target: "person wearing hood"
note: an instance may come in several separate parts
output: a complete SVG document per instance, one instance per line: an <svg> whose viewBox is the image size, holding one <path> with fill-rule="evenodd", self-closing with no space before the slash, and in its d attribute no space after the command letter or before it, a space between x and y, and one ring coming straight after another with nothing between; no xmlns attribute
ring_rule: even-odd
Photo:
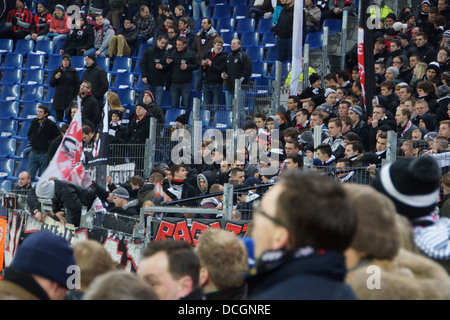
<svg viewBox="0 0 450 320"><path fill-rule="evenodd" d="M436 122L436 118L433 114L427 113L425 113L419 116L419 128L423 129L421 131L425 134L429 132L437 131Z"/></svg>
<svg viewBox="0 0 450 320"><path fill-rule="evenodd" d="M53 41L53 44L55 47L58 41L66 39L72 25L72 21L66 11L63 5L59 4L55 6L55 10L53 13L52 18L49 25L49 31L46 35L44 39Z"/></svg>
<svg viewBox="0 0 450 320"><path fill-rule="evenodd" d="M108 48L107 56L111 58L115 57L127 57L131 56L134 52L138 41L138 33L135 25L132 18L126 17L123 22L124 27L119 31L117 35L112 35Z"/></svg>
<svg viewBox="0 0 450 320"><path fill-rule="evenodd" d="M90 187L82 187L70 182L56 179L57 180L40 180L36 185L36 196L40 198L52 200L52 215L56 216L63 224L67 223L72 224L76 227L80 227L81 219L82 207L86 206L88 211L93 204L96 198L96 192ZM65 212L63 211L63 207L65 208Z"/></svg>
<svg viewBox="0 0 450 320"><path fill-rule="evenodd" d="M103 110L104 96L109 88L109 83L108 78L107 71L101 67L97 65L96 60L96 55L93 53L85 56L85 69L82 75L82 81L88 81L91 85L91 92L93 96L97 101L98 106L99 110Z"/></svg>
<svg viewBox="0 0 450 320"><path fill-rule="evenodd" d="M94 47L94 31L91 25L87 23L85 15L81 14L75 19L75 23L73 24L65 41L59 53L62 55L66 53L71 56L83 56L86 51Z"/></svg>
<svg viewBox="0 0 450 320"><path fill-rule="evenodd" d="M55 91L53 99L52 109L56 111L56 121L62 122L64 118L64 112L70 105L72 101L77 95L79 88L80 84L80 80L78 72L71 64L70 56L68 54L64 54L62 57L60 66L54 70L49 83L51 87L55 87Z"/></svg>
<svg viewBox="0 0 450 320"><path fill-rule="evenodd" d="M207 54L213 49L214 43L214 39L220 35L217 32L212 26L212 21L209 17L204 17L201 21L201 29L195 35L194 40L192 44L192 50L196 52L199 63L203 65L202 61ZM194 71L194 87L197 92L202 90L203 71L201 66L200 68Z"/></svg>
<svg viewBox="0 0 450 320"><path fill-rule="evenodd" d="M37 2L36 12L33 16L29 35L24 38L29 39L37 41L44 39L46 34L49 32L49 28L52 17L47 8L45 2Z"/></svg>
<svg viewBox="0 0 450 320"><path fill-rule="evenodd" d="M216 183L217 178L215 173L211 171L208 170L198 174L196 178L197 182L197 185L200 192L200 194L206 194L210 193L210 189L213 184Z"/></svg>
<svg viewBox="0 0 450 320"><path fill-rule="evenodd" d="M142 102L147 105L147 109L151 115L157 119L157 124L161 126L165 124L165 114L162 108L157 104L155 100L155 96L153 94L150 90L146 90L144 93Z"/></svg>
<svg viewBox="0 0 450 320"><path fill-rule="evenodd" d="M416 22L416 26L420 27L423 29L428 21L428 14L430 10L431 6L430 1L426 0L425 0L421 2L420 12L417 15L415 20Z"/></svg>
<svg viewBox="0 0 450 320"><path fill-rule="evenodd" d="M95 17L94 34L94 46L90 49L85 52L83 56L87 56L93 54L97 57L100 56L105 57L108 51L108 47L112 37L115 33L114 29L111 25L109 21L100 14Z"/></svg>
<svg viewBox="0 0 450 320"><path fill-rule="evenodd" d="M423 255L411 252L402 248L402 235L408 232L404 228L402 222L403 218L396 213L396 209L392 201L384 194L369 186L350 183L343 185L350 202L355 210L357 217L357 225L355 235L350 246L345 252L348 271L345 281L352 287L358 299L365 300L437 300L441 299L448 300L450 296L450 278L443 267ZM383 285L374 290L367 286L368 266L378 266Z"/></svg>

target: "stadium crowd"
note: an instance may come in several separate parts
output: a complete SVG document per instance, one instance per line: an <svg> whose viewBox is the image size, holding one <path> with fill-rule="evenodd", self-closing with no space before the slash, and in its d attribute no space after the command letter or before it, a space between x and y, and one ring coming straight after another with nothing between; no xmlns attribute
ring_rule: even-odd
<svg viewBox="0 0 450 320"><path fill-rule="evenodd" d="M376 85L371 111L365 106L355 47L346 54L346 69L321 75L313 70L303 74L309 81L308 88L289 95L285 105L275 114L240 112L247 145L236 150L231 160L211 138L202 140L201 155L212 155L215 163L177 164L166 158L154 165L148 177L138 174L118 186L108 176L106 187L94 183L86 188L59 180L37 181L54 155L54 146L59 144L81 99L85 152L91 149L107 98L110 108L109 133L112 145L127 143L144 145L150 129L150 118L155 117L160 125L167 124L162 102L164 91L170 92L171 109L183 108L186 112L175 119L175 128L188 128L193 91L202 93L202 104L231 110L235 79L240 79L243 87L251 83L253 57L243 48L241 38L233 38L228 49L212 18L205 16L212 1L192 1L193 15L185 1L172 1L168 3L95 0L81 3L60 1L37 4L35 14L31 13L22 0L17 0L13 9L5 13L5 28L0 38L64 41L60 51L61 65L52 72L50 85L57 88L53 106L39 106L29 131L28 170L22 173L15 191L28 193L28 206L39 221L44 218L36 197L53 199L53 219L79 226L82 205L90 207L97 197L114 216L137 217L141 209L177 201L180 214L147 213L159 217L191 217L181 206L223 209L223 185L228 182L234 185L233 219L252 221L247 237L252 239L254 250L241 239L223 231L210 229L203 233L195 250L186 244L169 241L152 242L145 250L135 278L125 279L129 274L112 270L115 263L103 255L78 252L89 257L77 257L75 248L45 233L38 233L23 242L0 285L0 297L25 299L65 299L66 295L64 267L90 259L106 268L87 271L93 280L76 293L69 292L72 299L396 299L450 299L450 290L448 242L450 178L448 171L450 156L450 11L446 0L422 1L419 11L405 6L396 14L383 2L375 2L381 9L381 24L375 32L374 50ZM279 61L290 62L292 58L294 0L254 0L248 7L247 18L272 20ZM142 86L138 103L127 110L111 87L107 72L96 63L103 56L114 60L139 54ZM304 33L320 31L324 19L341 19L343 9L356 16L355 0L317 1L306 0L304 4ZM52 250L65 257L49 269L25 256L44 244L50 259ZM368 289L366 268L370 265L380 266L381 276L390 283L377 290ZM396 134L399 159L385 165L389 131ZM81 76L70 63L74 56L85 56L85 67ZM69 5L78 5L81 13L73 22L66 12ZM140 173L144 165L141 155L130 155ZM321 144L314 144L314 130L321 128ZM248 266L249 255L258 259L254 267ZM307 161L313 163L312 173L307 170ZM279 133L279 141L274 142L275 130ZM124 286L130 291L113 290ZM223 218L219 215L200 218Z"/></svg>

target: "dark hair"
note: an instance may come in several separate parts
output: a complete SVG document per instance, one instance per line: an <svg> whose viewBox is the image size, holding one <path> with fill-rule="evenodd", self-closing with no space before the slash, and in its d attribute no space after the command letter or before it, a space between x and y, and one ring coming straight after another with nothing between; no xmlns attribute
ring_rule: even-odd
<svg viewBox="0 0 450 320"><path fill-rule="evenodd" d="M323 143L319 145L316 149L317 150L321 150L322 153L326 154L330 157L332 155L332 151L331 146L327 143Z"/></svg>
<svg viewBox="0 0 450 320"><path fill-rule="evenodd" d="M293 162L297 164L300 169L301 166L302 168L304 164L303 157L297 153L293 154L292 154L286 157L286 159L292 159Z"/></svg>
<svg viewBox="0 0 450 320"><path fill-rule="evenodd" d="M307 172L300 170L289 170L279 177L282 190L276 202L276 218L282 221L284 226L289 232L289 249L310 246L314 249L344 251L349 247L356 229L356 215L341 184L329 177L321 175L314 172ZM304 206L308 203L313 204ZM302 210L298 210L301 206Z"/></svg>

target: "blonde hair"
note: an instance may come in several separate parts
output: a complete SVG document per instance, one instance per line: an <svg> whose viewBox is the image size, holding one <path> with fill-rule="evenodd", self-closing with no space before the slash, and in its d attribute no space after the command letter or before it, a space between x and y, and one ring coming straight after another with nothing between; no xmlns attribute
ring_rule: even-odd
<svg viewBox="0 0 450 320"><path fill-rule="evenodd" d="M419 79L423 78L426 73L426 72L428 65L428 64L424 62L420 62L415 66L416 70L416 78Z"/></svg>
<svg viewBox="0 0 450 320"><path fill-rule="evenodd" d="M121 102L119 96L114 92L111 91L107 92L107 99L111 110L119 110L124 112L125 110L125 109L121 104Z"/></svg>

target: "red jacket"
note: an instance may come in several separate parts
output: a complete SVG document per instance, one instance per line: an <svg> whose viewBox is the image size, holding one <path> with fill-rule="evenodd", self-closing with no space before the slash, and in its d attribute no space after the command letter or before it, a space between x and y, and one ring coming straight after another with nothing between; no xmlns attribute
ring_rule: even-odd
<svg viewBox="0 0 450 320"><path fill-rule="evenodd" d="M57 33L62 34L68 34L70 30L71 26L71 21L67 13L64 13L64 16L62 20L57 19L54 17L52 17L52 21L51 19L49 30L55 29Z"/></svg>

